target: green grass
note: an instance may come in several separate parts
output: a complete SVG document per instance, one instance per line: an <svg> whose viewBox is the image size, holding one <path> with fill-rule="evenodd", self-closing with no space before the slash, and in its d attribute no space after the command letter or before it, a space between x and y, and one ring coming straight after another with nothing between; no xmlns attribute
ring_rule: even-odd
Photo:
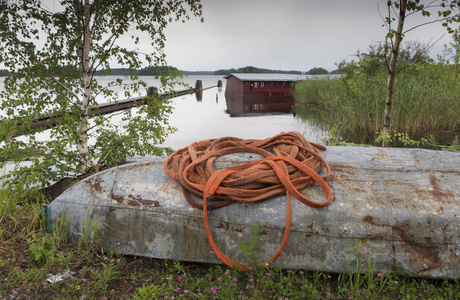
<svg viewBox="0 0 460 300"><path fill-rule="evenodd" d="M460 133L460 88L458 75L451 69L436 65L427 65L408 68L397 74L395 85L392 109L391 130L394 134L391 145L395 146L412 146L407 141L417 141L422 142L414 146L458 145L458 137ZM332 126L336 127L338 135L345 141L360 144L377 144L375 141L383 127L383 115L385 104L387 74L382 71L373 76L358 72L339 78L330 78L309 80L300 82L295 86L296 110L302 114L304 110L314 110L319 119L327 122ZM397 133L404 134L405 139L400 139Z"/></svg>
<svg viewBox="0 0 460 300"><path fill-rule="evenodd" d="M0 195L1 229L3 233L0 239L0 299L45 299L63 298L68 299L137 299L330 299L460 299L460 285L458 280L434 280L410 278L393 273L372 275L375 258L371 255L364 257L359 250L359 245L350 246L351 257L349 267L341 274L333 274L321 271L287 270L273 268L255 269L251 272L243 272L228 268L224 265L207 265L120 255L116 253L104 253L94 245L99 240L93 239L90 244L83 243L72 245L66 242L62 232L66 231L65 226L56 228L55 234L46 234L39 219L41 198L35 203L21 204L16 197L3 189ZM445 262L451 267L459 267L458 262ZM356 273L355 269L367 271Z"/></svg>

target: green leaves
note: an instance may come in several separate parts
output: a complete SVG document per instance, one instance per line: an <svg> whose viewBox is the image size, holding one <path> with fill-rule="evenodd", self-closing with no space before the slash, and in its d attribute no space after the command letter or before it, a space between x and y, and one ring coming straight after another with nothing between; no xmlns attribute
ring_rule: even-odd
<svg viewBox="0 0 460 300"><path fill-rule="evenodd" d="M63 0L52 7L44 6L40 0L25 0L21 1L0 1L0 60L11 74L4 80L4 88L0 93L1 108L0 157L11 159L15 165L12 173L5 176L6 183L17 188L46 185L64 176L73 176L84 171L90 164L104 164L123 160L129 155L163 154L170 150L155 146L165 140L165 136L174 130L168 126L167 118L171 110L169 102L151 101L147 106L138 108L133 112L127 111L121 123L110 122L114 115L87 115L89 110L102 102L115 102L119 100L112 87L117 87L123 91L126 98L145 94L146 83L134 76L129 81L116 79L103 85L100 78L95 77L96 71L101 69L110 70L110 64L116 62L130 70L166 65L164 49L164 28L173 20L187 20L190 15L201 17L201 5L199 0L143 1L131 1L113 0L106 1L72 0ZM151 48L145 53L140 54L136 45L143 44L134 28L146 34ZM45 132L41 128L31 130L33 123L48 116L54 116L49 124L52 128ZM172 71L164 73L161 81L165 91L172 88L171 80L178 74ZM89 38L85 38L85 26L89 24ZM133 40L127 43L122 37ZM87 148L88 158L83 152ZM86 121L89 116L94 118Z"/></svg>
<svg viewBox="0 0 460 300"><path fill-rule="evenodd" d="M31 259L42 265L50 261L54 258L54 255L57 250L57 248L55 244L55 240L53 235L45 235L38 237L33 233L31 238L28 240L29 244L28 250L30 254Z"/></svg>
<svg viewBox="0 0 460 300"><path fill-rule="evenodd" d="M433 1L427 4L421 4L419 0L401 0L399 1L387 1L388 16L384 17L384 26L386 25L389 29L389 31L392 31L391 25L396 19L401 12L412 14L420 14L425 17L431 17L433 13L437 14L437 18L429 20L427 22L416 25L408 30L406 32L424 25L436 22L442 23L442 26L446 27L449 33L453 33L452 25L460 21L460 14L457 12L460 7L460 1L456 0L439 0ZM394 35L387 35L387 38L393 39ZM391 17L394 12L395 17Z"/></svg>

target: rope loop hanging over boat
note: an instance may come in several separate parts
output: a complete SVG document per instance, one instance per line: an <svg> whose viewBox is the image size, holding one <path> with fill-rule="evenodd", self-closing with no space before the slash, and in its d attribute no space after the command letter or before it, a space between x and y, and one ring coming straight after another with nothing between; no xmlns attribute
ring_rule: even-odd
<svg viewBox="0 0 460 300"><path fill-rule="evenodd" d="M198 208L203 209L206 232L211 247L219 259L230 267L248 271L249 266L232 260L220 251L212 236L209 226L207 213L208 209L216 209L237 202L256 202L272 197L286 194L287 201L286 224L283 238L277 252L267 261L257 265L265 268L267 262L270 266L279 258L287 243L291 224L291 205L290 196L292 195L305 205L315 208L325 207L331 201L332 193L325 179L330 176L331 171L329 166L322 156L320 150L326 150L324 146L307 141L303 135L298 132L287 132L262 140L243 139L232 137L226 137L195 142L184 148L177 150L164 161L164 169L172 178L182 185L185 197L190 204ZM214 169L214 163L219 156L241 152L260 154L263 158L246 163L219 170ZM315 182L321 187L327 198L325 202L316 202L304 196L300 190ZM326 174L322 176L318 174L324 166L326 170ZM202 202L195 200L191 195L198 197Z"/></svg>

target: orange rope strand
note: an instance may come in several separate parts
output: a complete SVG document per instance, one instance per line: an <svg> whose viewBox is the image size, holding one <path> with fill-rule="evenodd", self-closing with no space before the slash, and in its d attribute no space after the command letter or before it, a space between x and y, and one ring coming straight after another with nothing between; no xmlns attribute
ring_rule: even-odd
<svg viewBox="0 0 460 300"><path fill-rule="evenodd" d="M208 209L214 209L238 202L256 202L272 197L285 194L287 200L286 225L282 241L276 253L267 261L257 266L271 265L279 258L286 245L289 235L291 224L291 206L290 195L292 195L305 205L315 208L320 208L326 206L332 198L332 193L330 188L324 180L330 176L331 171L329 166L322 156L320 150L325 150L324 146L308 142L298 131L279 134L264 140L247 140L231 137L208 140L193 143L187 147L177 150L164 161L164 169L171 177L182 185L185 197L190 204L203 210L206 233L211 247L219 259L230 267L248 270L248 265L236 262L220 251L212 236L209 226L207 213ZM217 158L224 155L240 152L247 152L262 155L261 159L219 170L214 170L214 163ZM316 202L303 195L298 191L314 183L315 181L323 190L327 199L323 202ZM321 176L317 173L325 166L327 175ZM202 199L202 203L197 202L189 195L193 195Z"/></svg>

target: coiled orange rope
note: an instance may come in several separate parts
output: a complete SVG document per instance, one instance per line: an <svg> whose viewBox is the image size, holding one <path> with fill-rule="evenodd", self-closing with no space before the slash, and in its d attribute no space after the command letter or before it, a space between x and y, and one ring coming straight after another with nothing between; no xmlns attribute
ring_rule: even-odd
<svg viewBox="0 0 460 300"><path fill-rule="evenodd" d="M301 203L314 208L320 208L325 206L330 202L332 195L331 189L324 180L330 175L331 171L329 166L322 156L319 150L325 150L324 146L308 142L303 135L297 132L289 132L280 134L264 140L247 140L231 137L208 140L193 143L187 147L177 150L164 161L164 169L170 176L182 185L185 197L190 204L204 210L204 220L207 236L212 249L220 260L230 267L236 267L242 270L248 270L248 265L236 262L231 259L219 250L211 234L208 221L207 210L222 207L237 202L255 202L279 195L287 194L287 202L286 225L282 241L276 253L267 261L257 266L263 266L274 263L279 257L284 249L288 239L291 223L291 209L290 194L294 195ZM240 152L247 152L261 154L264 158L247 163L220 170L214 170L214 162L220 156ZM323 202L314 202L298 192L314 182L318 183L328 198ZM324 166L328 174L321 176L317 174ZM203 199L202 203L195 201L190 194Z"/></svg>

